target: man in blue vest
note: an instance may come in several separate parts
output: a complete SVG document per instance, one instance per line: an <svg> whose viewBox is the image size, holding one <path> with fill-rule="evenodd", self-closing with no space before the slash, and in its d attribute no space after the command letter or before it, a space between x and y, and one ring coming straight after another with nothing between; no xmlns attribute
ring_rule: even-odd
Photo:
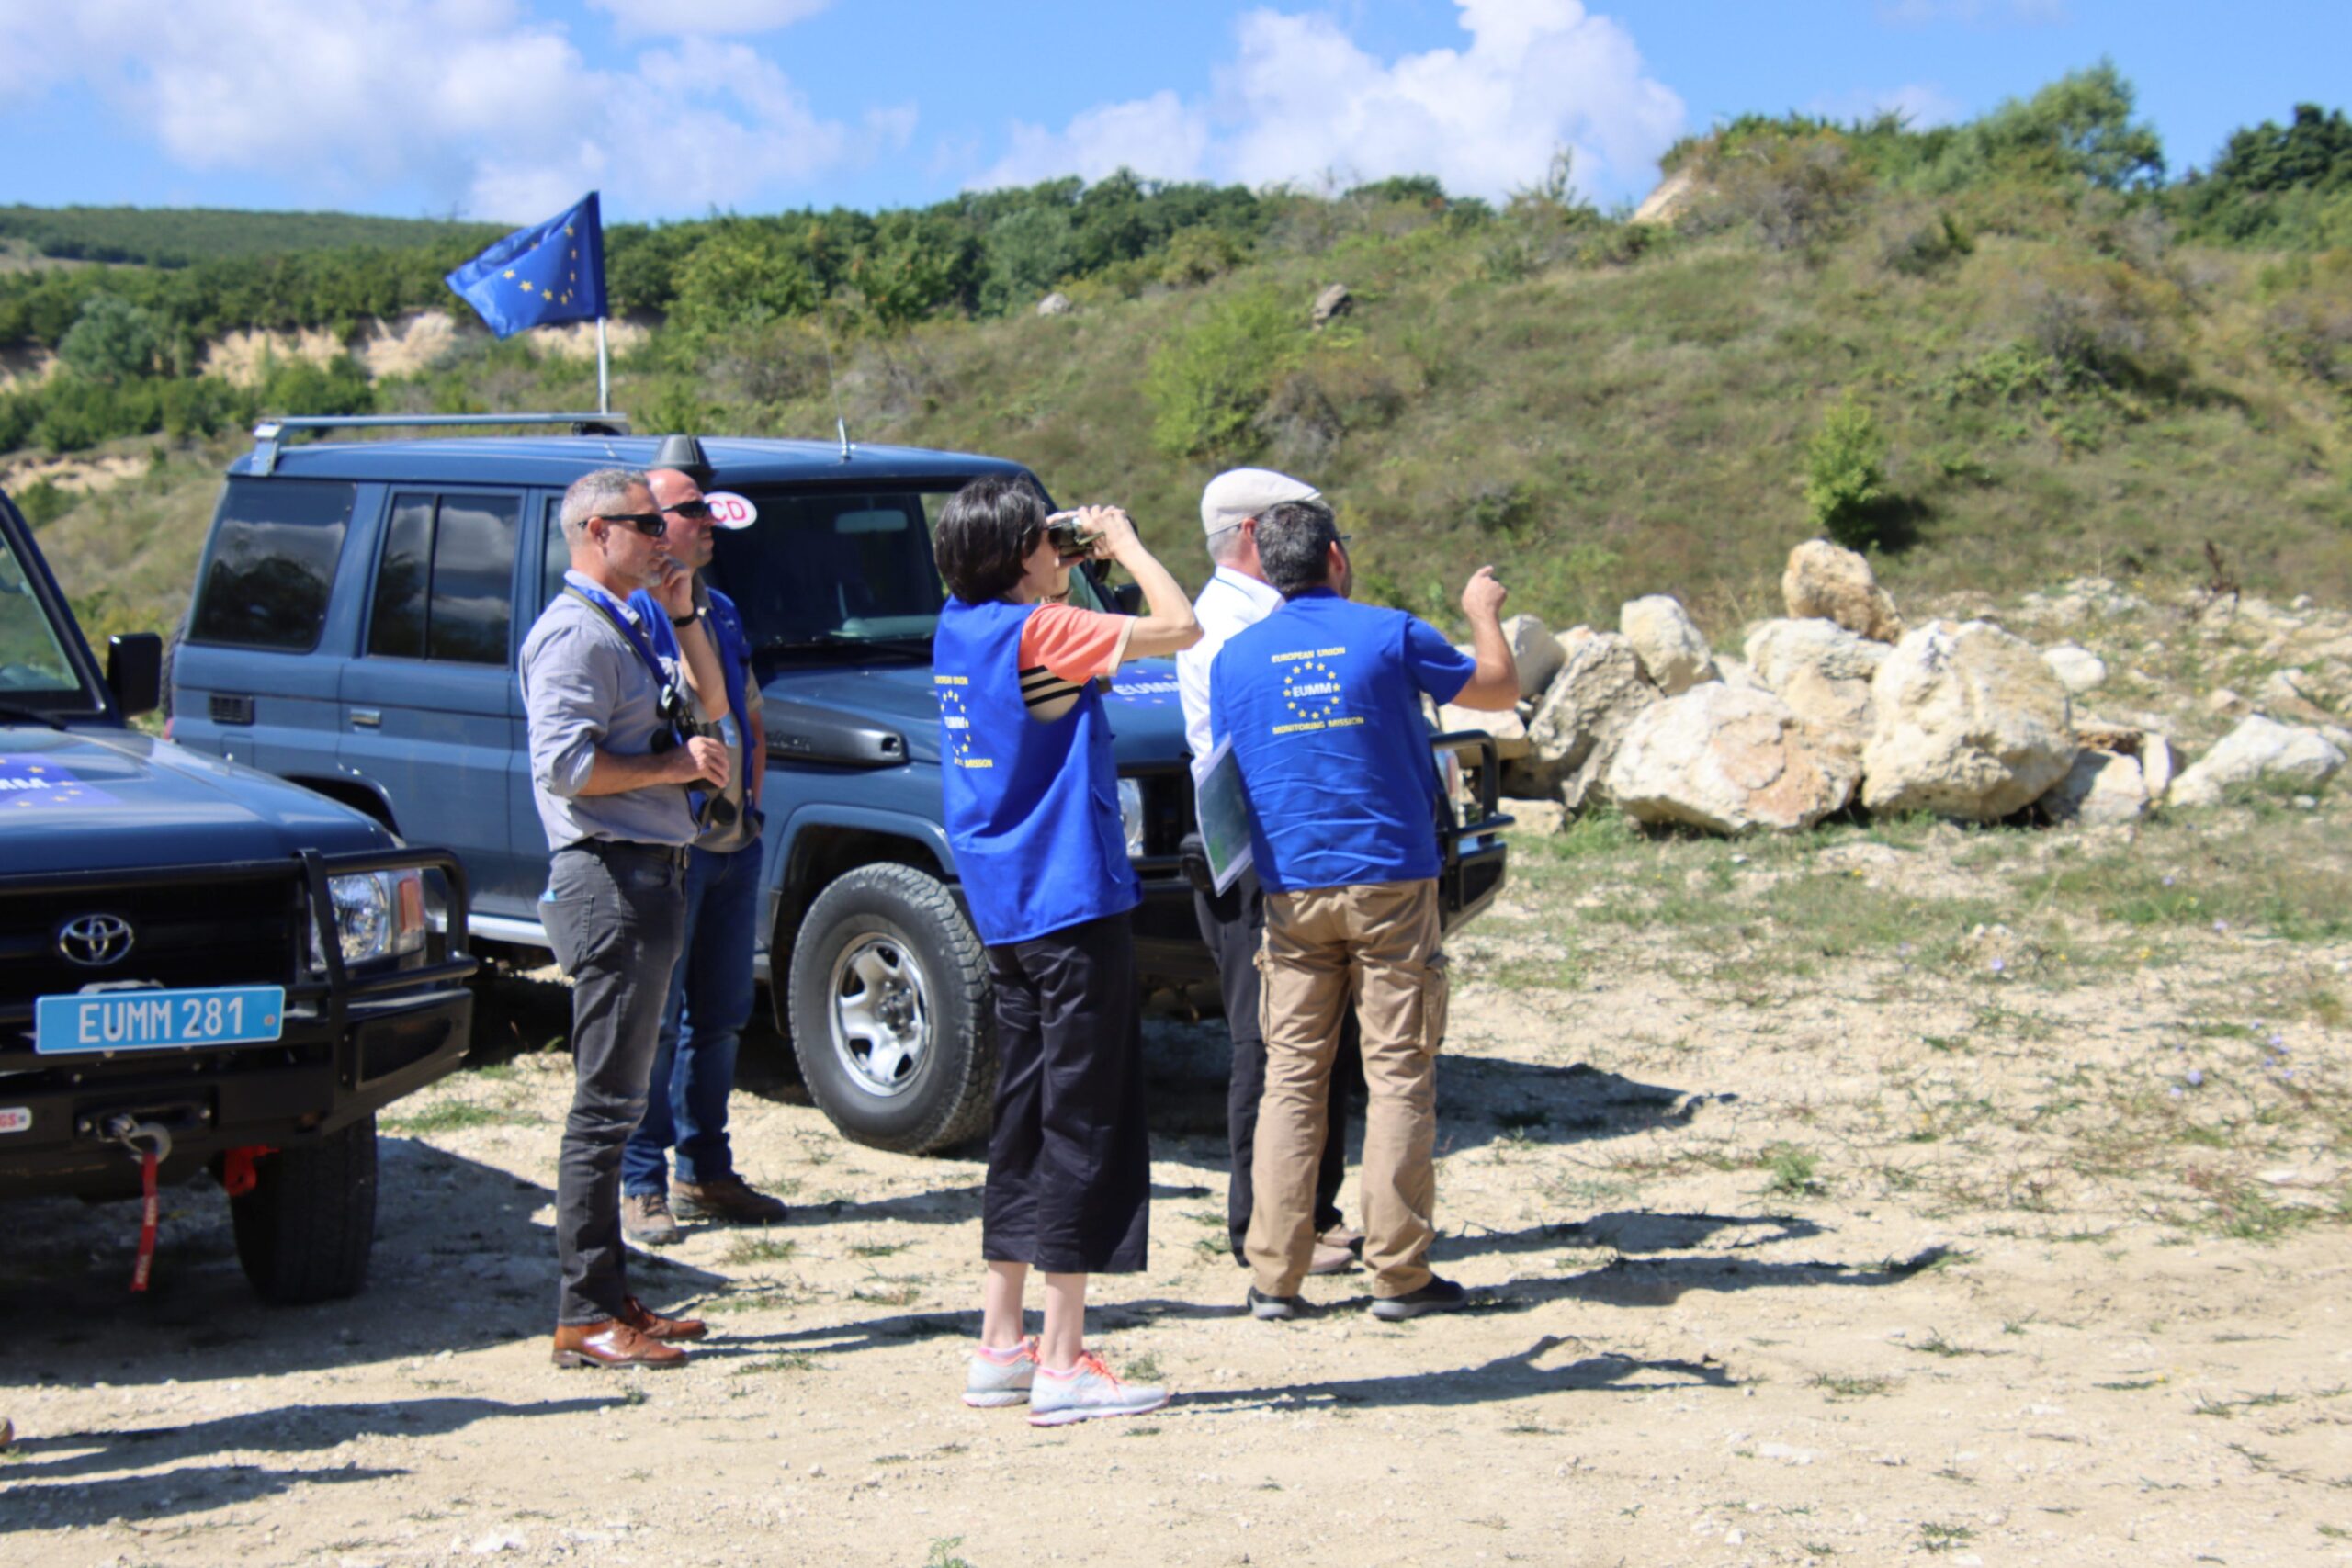
<svg viewBox="0 0 2352 1568"><path fill-rule="evenodd" d="M1035 1426L1143 1413L1167 1403L1166 1390L1124 1383L1083 1348L1087 1277L1144 1269L1148 1238L1149 1154L1142 1096L1139 1007L1130 919L1141 888L1127 858L1103 688L1124 660L1175 652L1197 639L1199 629L1181 587L1143 547L1124 512L1092 507L1074 514L1096 555L1124 566L1143 590L1148 613L1133 618L1066 604L1073 560L1057 547L1043 500L1027 479L989 477L968 483L943 510L933 534L937 562L952 595L934 634L933 670L940 711L945 826L972 922L988 953L994 997L999 1076L983 1207L984 1292L981 1342L971 1357L964 1399L979 1407L1028 1404ZM1025 1340L1023 1294L1032 1268L1045 1275L1043 1335Z"/></svg>
<svg viewBox="0 0 2352 1568"><path fill-rule="evenodd" d="M714 556L716 520L696 479L679 469L657 468L647 474L652 498L668 523L665 542L671 558L691 572L695 607L679 618L662 613L650 590L639 590L629 602L648 624L657 655L674 669L684 662L678 640L682 626L706 625L722 669L728 709L719 736L734 764L728 786L713 794L721 806L692 846L686 875L683 948L670 987L643 1119L625 1147L622 1164L622 1224L629 1238L648 1246L669 1245L682 1236L676 1220L704 1218L752 1225L778 1223L787 1217L786 1204L749 1186L735 1169L726 1125L741 1035L754 1003L753 964L763 869L760 799L766 762L760 694L751 669L752 645L734 604L700 576ZM676 1152L676 1210L672 1211L667 1157Z"/></svg>
<svg viewBox="0 0 2352 1568"><path fill-rule="evenodd" d="M1465 1292L1428 1268L1434 1209L1435 1055L1442 1042L1447 994L1439 897L1438 778L1421 700L1499 711L1516 702L1519 678L1498 616L1506 591L1486 567L1473 576L1461 597L1476 651L1464 657L1431 626L1400 611L1351 604L1351 565L1329 509L1317 500L1273 505L1256 526L1260 562L1284 607L1228 640L1211 670L1212 728L1231 740L1250 808L1254 866L1267 893L1263 993L1266 1080L1254 1147L1255 1200L1245 1247L1253 1276L1248 1303L1260 1319L1293 1318L1306 1310L1297 1292L1313 1258L1316 1174L1328 1128L1329 1083L1343 1016L1354 999L1368 1097L1361 1179L1374 1316L1397 1320L1461 1307Z"/></svg>

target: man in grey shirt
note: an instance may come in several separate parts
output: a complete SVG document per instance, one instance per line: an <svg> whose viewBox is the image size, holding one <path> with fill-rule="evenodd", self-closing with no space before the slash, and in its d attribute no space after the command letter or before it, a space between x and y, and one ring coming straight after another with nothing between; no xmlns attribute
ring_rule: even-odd
<svg viewBox="0 0 2352 1568"><path fill-rule="evenodd" d="M732 761L723 743L699 735L671 745L683 706L707 724L726 715L723 677L706 627L692 617L692 576L668 555L665 522L641 473L615 468L588 473L567 490L560 515L572 569L525 640L520 666L536 804L552 850L548 886L539 908L557 960L572 981L575 1090L560 1148L556 1224L562 1280L552 1358L558 1365L675 1367L685 1359L674 1342L701 1337L702 1323L655 1315L627 1291L618 1172L624 1143L643 1113L661 1019L682 941L686 851L698 834L685 786L726 787ZM646 588L672 619L690 694L673 692L628 594Z"/></svg>

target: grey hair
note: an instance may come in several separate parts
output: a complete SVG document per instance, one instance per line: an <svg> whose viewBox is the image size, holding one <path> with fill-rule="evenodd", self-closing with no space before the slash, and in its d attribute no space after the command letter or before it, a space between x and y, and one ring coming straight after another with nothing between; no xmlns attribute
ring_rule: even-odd
<svg viewBox="0 0 2352 1568"><path fill-rule="evenodd" d="M1258 517L1257 538L1261 565L1271 586L1288 597L1326 583L1329 578L1329 551L1339 536L1332 510L1318 501L1299 501L1278 502Z"/></svg>
<svg viewBox="0 0 2352 1568"><path fill-rule="evenodd" d="M650 489L644 471L609 467L590 472L572 482L564 494L559 517L567 544L576 546L583 539L586 521L593 516L608 515L625 506L628 491L634 488Z"/></svg>
<svg viewBox="0 0 2352 1568"><path fill-rule="evenodd" d="M1240 525L1233 525L1209 535L1205 543L1211 561L1220 566L1234 564L1245 541L1244 530Z"/></svg>

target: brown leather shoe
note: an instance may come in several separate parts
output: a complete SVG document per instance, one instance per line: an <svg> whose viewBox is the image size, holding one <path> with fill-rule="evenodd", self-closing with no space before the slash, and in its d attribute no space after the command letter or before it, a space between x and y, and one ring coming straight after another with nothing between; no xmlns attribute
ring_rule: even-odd
<svg viewBox="0 0 2352 1568"><path fill-rule="evenodd" d="M687 1359L684 1352L650 1337L623 1320L608 1319L588 1324L559 1325L555 1333L551 1359L557 1367L640 1367L663 1370L683 1366Z"/></svg>
<svg viewBox="0 0 2352 1568"><path fill-rule="evenodd" d="M731 1174L707 1183L677 1182L674 1186L675 1213L679 1218L714 1219L734 1224L765 1224L784 1222L790 1211L785 1202L750 1188L740 1176Z"/></svg>
<svg viewBox="0 0 2352 1568"><path fill-rule="evenodd" d="M647 1338L659 1342L670 1342L699 1339L707 1334L707 1325L703 1320L664 1317L654 1313L634 1296L624 1297L624 1310L620 1320Z"/></svg>

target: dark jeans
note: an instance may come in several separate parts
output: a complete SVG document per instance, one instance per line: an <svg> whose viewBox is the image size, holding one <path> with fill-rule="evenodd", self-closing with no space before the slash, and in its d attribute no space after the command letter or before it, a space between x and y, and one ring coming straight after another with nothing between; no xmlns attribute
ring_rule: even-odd
<svg viewBox="0 0 2352 1568"><path fill-rule="evenodd" d="M1216 966L1233 1047L1227 1109L1229 1146L1228 1232L1233 1258L1246 1266L1244 1245L1254 1203L1252 1178L1256 1131L1264 1088L1266 1052L1261 1026L1261 976L1257 964L1264 929L1264 897L1254 870L1246 870L1222 896L1195 889L1195 915ZM1350 1093L1363 1087L1358 1026L1352 1008L1345 1014L1329 1089L1329 1126L1317 1172L1313 1224L1318 1235L1342 1221L1338 1201L1344 1179L1346 1113Z"/></svg>
<svg viewBox="0 0 2352 1568"><path fill-rule="evenodd" d="M556 1229L561 1274L558 1322L582 1325L621 1315L627 1288L619 1204L622 1147L644 1112L650 1067L680 945L684 908L683 852L661 846L594 841L559 851L550 863L548 895L538 906L558 961L573 983L571 1045L575 1066L575 1095L566 1120L559 1158Z"/></svg>
<svg viewBox="0 0 2352 1568"><path fill-rule="evenodd" d="M624 1148L621 1190L629 1196L664 1193L668 1188L666 1156L675 1146L677 1180L698 1185L735 1174L727 1130L728 1102L733 1086L741 1034L754 1004L753 958L763 847L756 840L730 852L693 849L686 874L682 954L675 967L650 1073L645 1115Z"/></svg>
<svg viewBox="0 0 2352 1568"><path fill-rule="evenodd" d="M983 1208L983 1258L1060 1273L1140 1272L1147 1264L1150 1154L1143 1098L1140 1017L1130 919L1123 913L988 950L994 988L1000 1066Z"/></svg>

